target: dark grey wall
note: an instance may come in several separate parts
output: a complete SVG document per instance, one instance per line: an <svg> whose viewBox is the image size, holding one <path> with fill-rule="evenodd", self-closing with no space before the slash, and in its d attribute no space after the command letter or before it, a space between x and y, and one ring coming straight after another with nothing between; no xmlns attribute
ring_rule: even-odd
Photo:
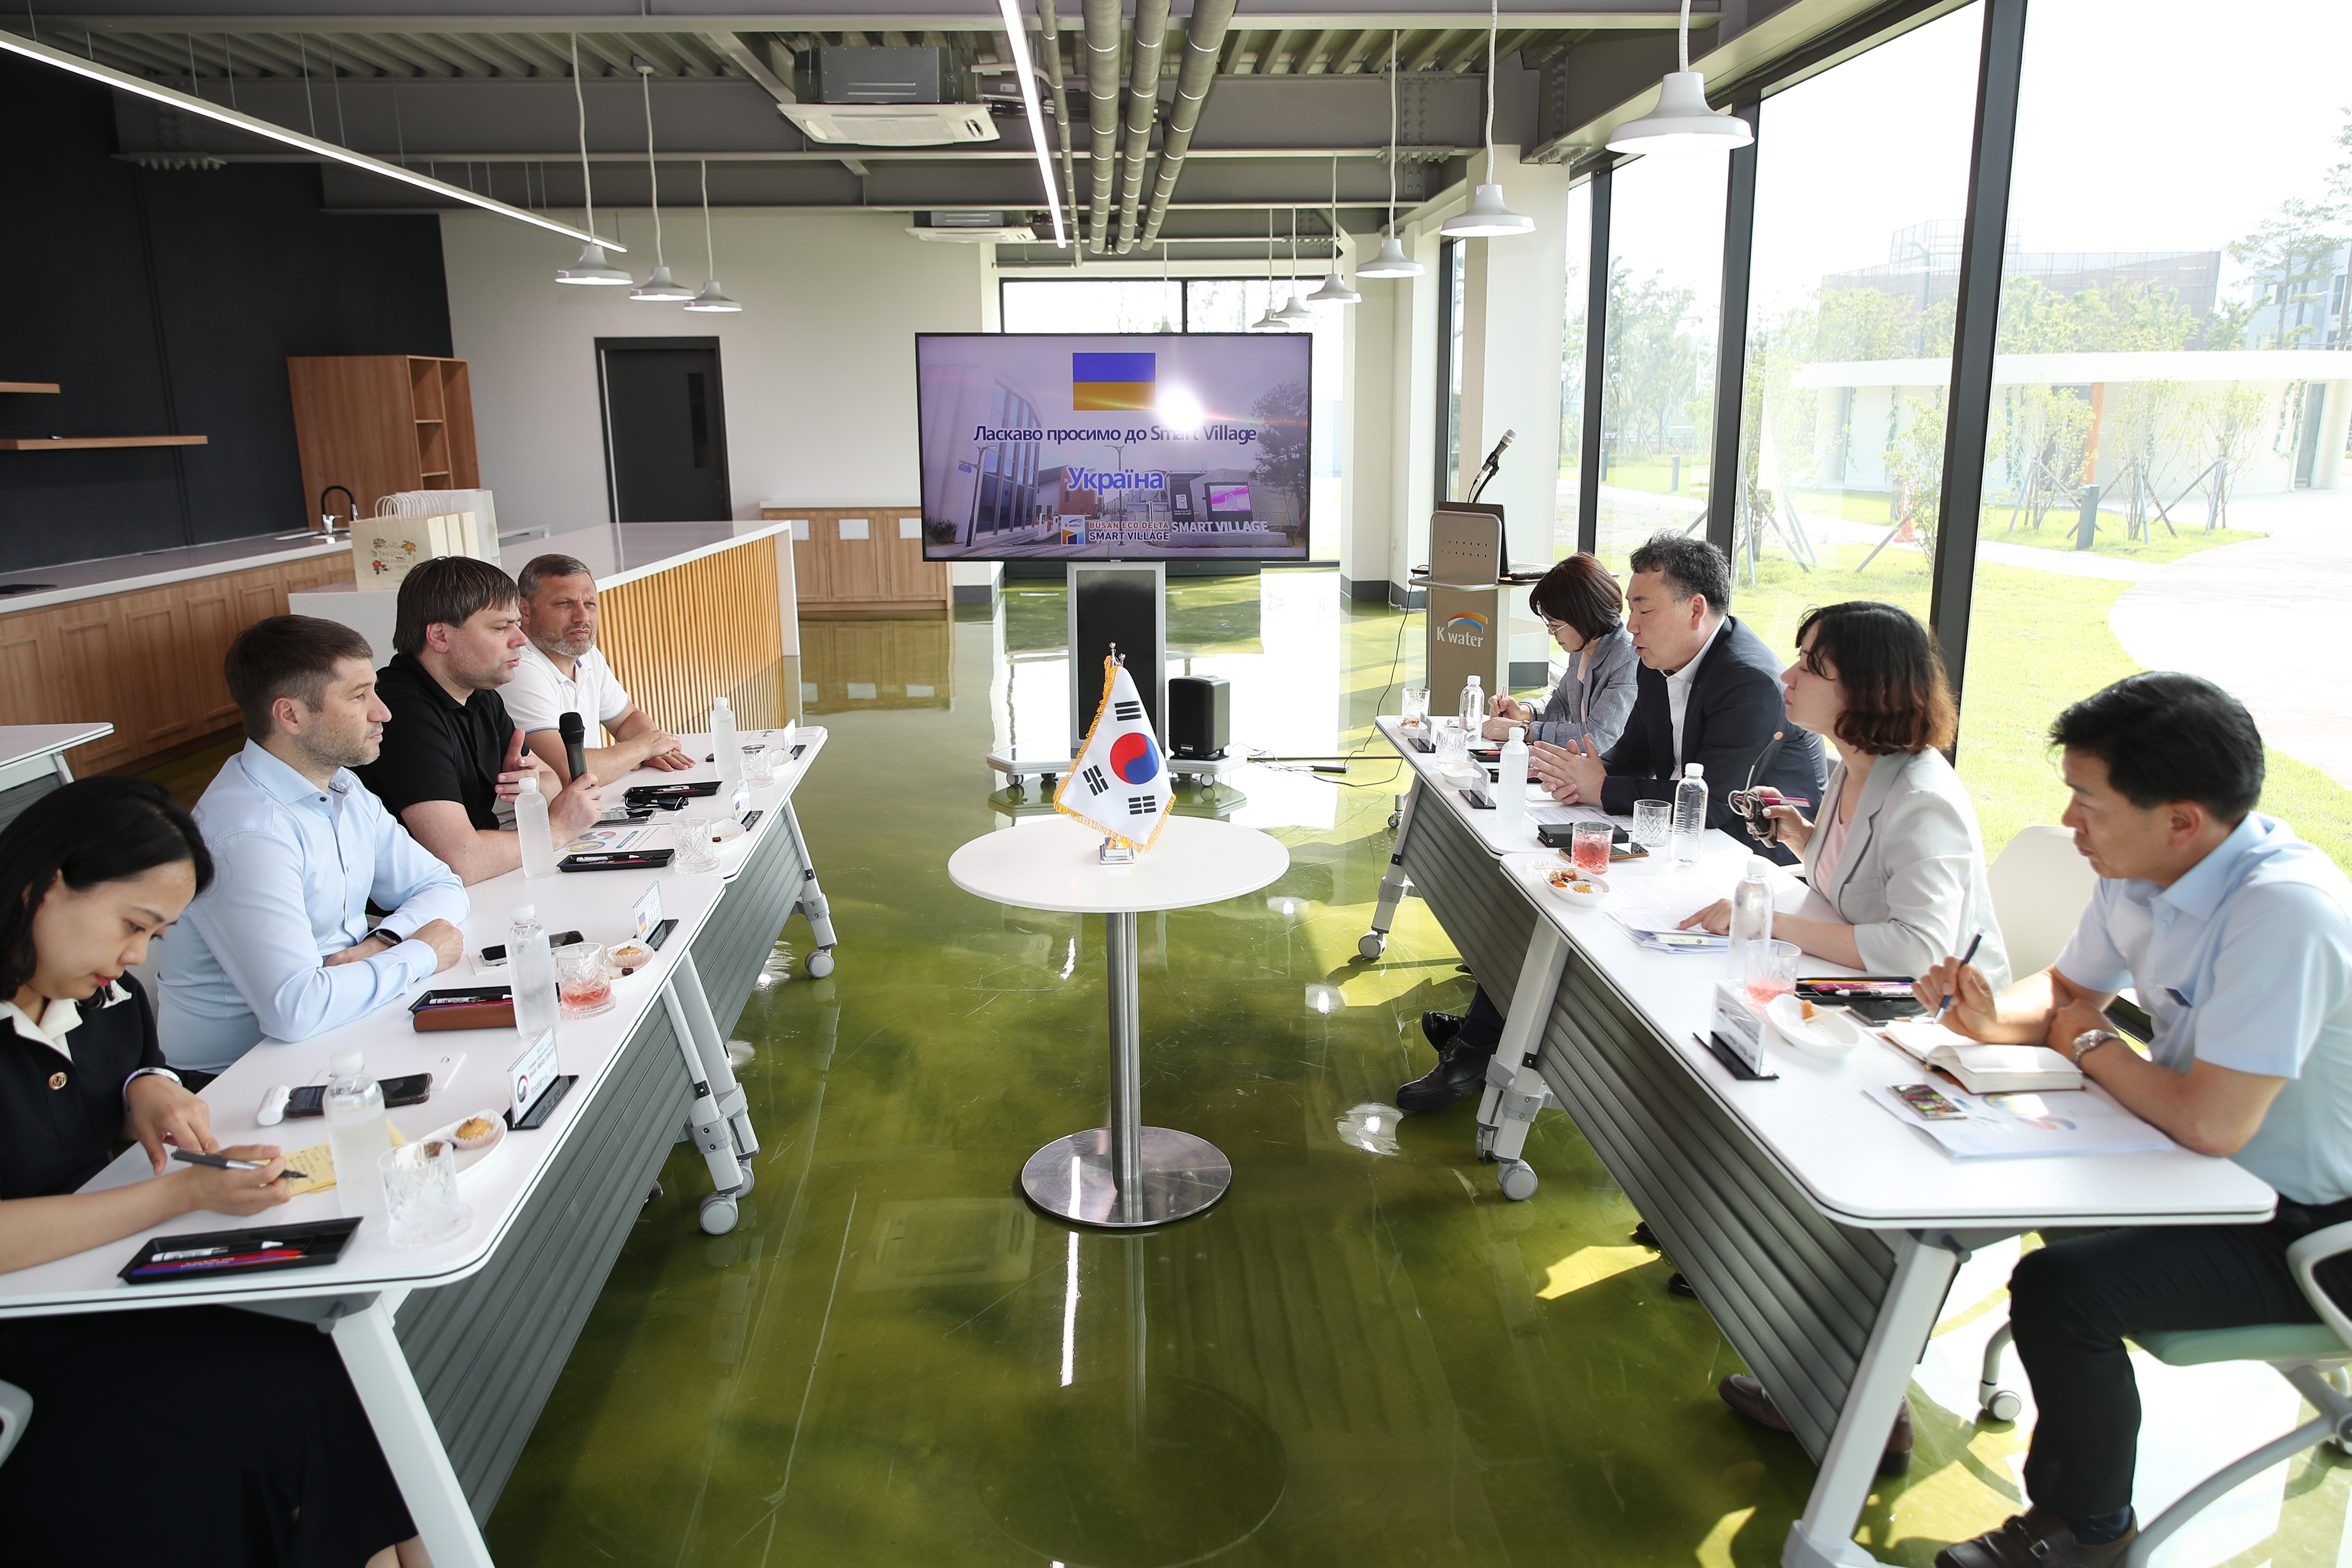
<svg viewBox="0 0 2352 1568"><path fill-rule="evenodd" d="M0 394L0 436L205 434L205 447L0 453L0 574L52 563L295 529L307 519L284 363L287 356L452 352L437 219L323 214L316 167L247 164L209 171L152 171L118 160L111 90L27 61L0 57L0 144L14 151L0 192L0 274L8 286L0 311L0 380L61 383L61 395Z"/></svg>

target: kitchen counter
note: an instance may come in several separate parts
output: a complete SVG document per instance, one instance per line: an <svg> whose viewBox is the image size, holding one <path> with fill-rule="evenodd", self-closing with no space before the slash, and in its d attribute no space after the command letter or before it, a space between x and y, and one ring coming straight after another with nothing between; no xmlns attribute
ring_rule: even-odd
<svg viewBox="0 0 2352 1568"><path fill-rule="evenodd" d="M277 536L266 534L197 545L51 565L0 574L0 616L58 605L102 595L150 589L195 579L334 553L349 553L348 539L324 542L317 534ZM6 592L18 584L41 584L37 592Z"/></svg>

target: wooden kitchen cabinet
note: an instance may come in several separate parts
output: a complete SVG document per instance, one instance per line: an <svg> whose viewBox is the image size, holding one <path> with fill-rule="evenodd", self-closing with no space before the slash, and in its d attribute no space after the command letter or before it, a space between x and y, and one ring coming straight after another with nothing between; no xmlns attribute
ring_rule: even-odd
<svg viewBox="0 0 2352 1568"><path fill-rule="evenodd" d="M804 616L884 615L951 607L952 594L948 565L923 561L919 509L882 507L811 508L770 504L761 509L764 521L792 521L798 607Z"/></svg>

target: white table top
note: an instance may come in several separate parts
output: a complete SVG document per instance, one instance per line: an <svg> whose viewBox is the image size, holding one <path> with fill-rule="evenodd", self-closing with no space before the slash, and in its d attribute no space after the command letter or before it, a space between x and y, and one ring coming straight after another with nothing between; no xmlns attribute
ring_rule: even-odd
<svg viewBox="0 0 2352 1568"><path fill-rule="evenodd" d="M0 1276L0 1316L37 1310L121 1309L210 1300L310 1297L451 1283L483 1268L602 1084L605 1069L637 1027L731 879L763 836L777 830L781 805L822 750L826 731L803 726L793 739L803 753L751 797L764 813L750 832L725 844L719 873L687 874L673 869L560 875L531 882L517 872L468 888L471 910L465 924L467 952L503 941L513 904L534 901L551 931L578 927L587 940L615 943L630 939L632 910L649 882L660 882L663 915L680 922L649 965L614 983L617 1005L599 1017L563 1020L559 1028L560 1066L580 1079L541 1129L508 1132L500 1146L462 1177L461 1194L473 1210L473 1223L463 1235L437 1246L401 1250L389 1246L381 1225L363 1225L335 1265L213 1280L128 1287L115 1274L148 1237L335 1218L343 1213L336 1191L299 1196L261 1216L241 1220L203 1211L58 1260ZM393 1123L412 1139L478 1110L500 1112L510 1103L507 1070L521 1047L513 1030L414 1032L404 1005L421 991L505 983L506 968L477 973L468 959L362 1020L298 1043L262 1041L205 1089L215 1137L225 1145L268 1143L291 1150L327 1141L323 1120L298 1119L263 1129L253 1118L268 1086L316 1081L334 1051L357 1046L378 1079L434 1069L436 1082L429 1101L389 1111ZM144 1152L134 1146L83 1189L101 1190L150 1177ZM681 773L639 772L622 784L678 782L714 776L708 765ZM466 1058L452 1079L436 1064L455 1052ZM699 757L708 738L680 736L682 748Z"/></svg>
<svg viewBox="0 0 2352 1568"><path fill-rule="evenodd" d="M1538 807L1554 806L1537 785L1528 785L1528 813L1507 818L1501 811L1471 809L1459 792L1465 785L1446 777L1439 768L1436 754L1417 752L1405 739L1415 732L1403 729L1398 717L1380 717L1376 721L1381 733L1425 782L1431 794L1441 796L1487 849L1497 858L1509 853L1539 851L1549 854L1535 835L1538 824L1532 813ZM1572 816L1601 820L1607 816L1598 806L1559 808ZM1491 795L1492 790L1483 771L1475 785ZM1711 835L1727 845L1733 841L1711 830ZM1433 731L1423 731L1421 738L1433 739Z"/></svg>
<svg viewBox="0 0 2352 1568"><path fill-rule="evenodd" d="M1127 866L1104 866L1097 855L1104 836L1059 813L1028 819L966 843L950 858L948 875L963 890L995 902L1056 912L1118 913L1165 910L1213 903L1254 891L1280 878L1289 866L1287 848L1266 834L1229 823L1171 815L1152 849Z"/></svg>
<svg viewBox="0 0 2352 1568"><path fill-rule="evenodd" d="M0 726L0 770L28 760L49 757L68 749L113 733L112 722L99 721L77 723Z"/></svg>
<svg viewBox="0 0 2352 1568"><path fill-rule="evenodd" d="M1505 854L1500 864L1539 913L1655 1032L1823 1215L1844 1223L1869 1228L2026 1228L2044 1225L2261 1220L2273 1210L2273 1190L2232 1162L2186 1152L2000 1160L1958 1160L1863 1096L1864 1086L1916 1082L1929 1076L1913 1058L1874 1038L1843 1058L1826 1058L1800 1050L1768 1032L1765 1049L1774 1081L1738 1080L1700 1041L1712 1016L1714 984L1729 974L1721 952L1668 952L1641 946L1601 908L1575 907L1550 892L1543 875L1562 863L1554 850ZM1631 889L1642 879L1696 872L1715 878L1727 898L1750 854L1729 837L1712 832L1696 868L1653 859L1613 866L1609 880ZM1812 918L1836 917L1790 873L1775 868L1779 908ZM1447 790L1433 792L1465 823L1490 816ZM1802 976L1843 975L1856 972L1809 955L1799 962ZM1393 720L1380 724L1395 744ZM1412 752L1417 766L1434 761Z"/></svg>

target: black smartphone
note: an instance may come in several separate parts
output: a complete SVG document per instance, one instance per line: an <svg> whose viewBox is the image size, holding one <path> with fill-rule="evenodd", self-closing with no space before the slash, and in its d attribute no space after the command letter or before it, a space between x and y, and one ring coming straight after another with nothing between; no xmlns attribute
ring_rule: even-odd
<svg viewBox="0 0 2352 1568"><path fill-rule="evenodd" d="M427 1072L382 1081L380 1085L387 1109L421 1103L429 1099L433 1075ZM323 1113L324 1086L307 1085L295 1088L290 1092L285 1112L288 1117L318 1116Z"/></svg>
<svg viewBox="0 0 2352 1568"><path fill-rule="evenodd" d="M1843 999L1850 1012L1874 1025L1881 1025L1926 1014L1928 1010L1912 996L1855 995Z"/></svg>
<svg viewBox="0 0 2352 1568"><path fill-rule="evenodd" d="M591 853L568 856L558 862L558 869L564 872L585 872L643 868L660 868L669 865L674 857L674 849L665 848L655 850Z"/></svg>
<svg viewBox="0 0 2352 1568"><path fill-rule="evenodd" d="M1574 823L1548 823L1537 825L1538 841L1546 847L1567 850L1572 847ZM1630 831L1622 826L1612 824L1612 858L1642 858L1647 851L1633 850Z"/></svg>
<svg viewBox="0 0 2352 1568"><path fill-rule="evenodd" d="M502 964L508 957L505 944L491 944L479 951L479 961L488 965ZM577 930L555 935L550 939L551 948L578 943L583 940L582 933ZM437 994L450 994L446 992Z"/></svg>
<svg viewBox="0 0 2352 1568"><path fill-rule="evenodd" d="M717 795L720 782L714 780L693 782L631 786L625 791L625 799L632 805L649 802L661 802Z"/></svg>

